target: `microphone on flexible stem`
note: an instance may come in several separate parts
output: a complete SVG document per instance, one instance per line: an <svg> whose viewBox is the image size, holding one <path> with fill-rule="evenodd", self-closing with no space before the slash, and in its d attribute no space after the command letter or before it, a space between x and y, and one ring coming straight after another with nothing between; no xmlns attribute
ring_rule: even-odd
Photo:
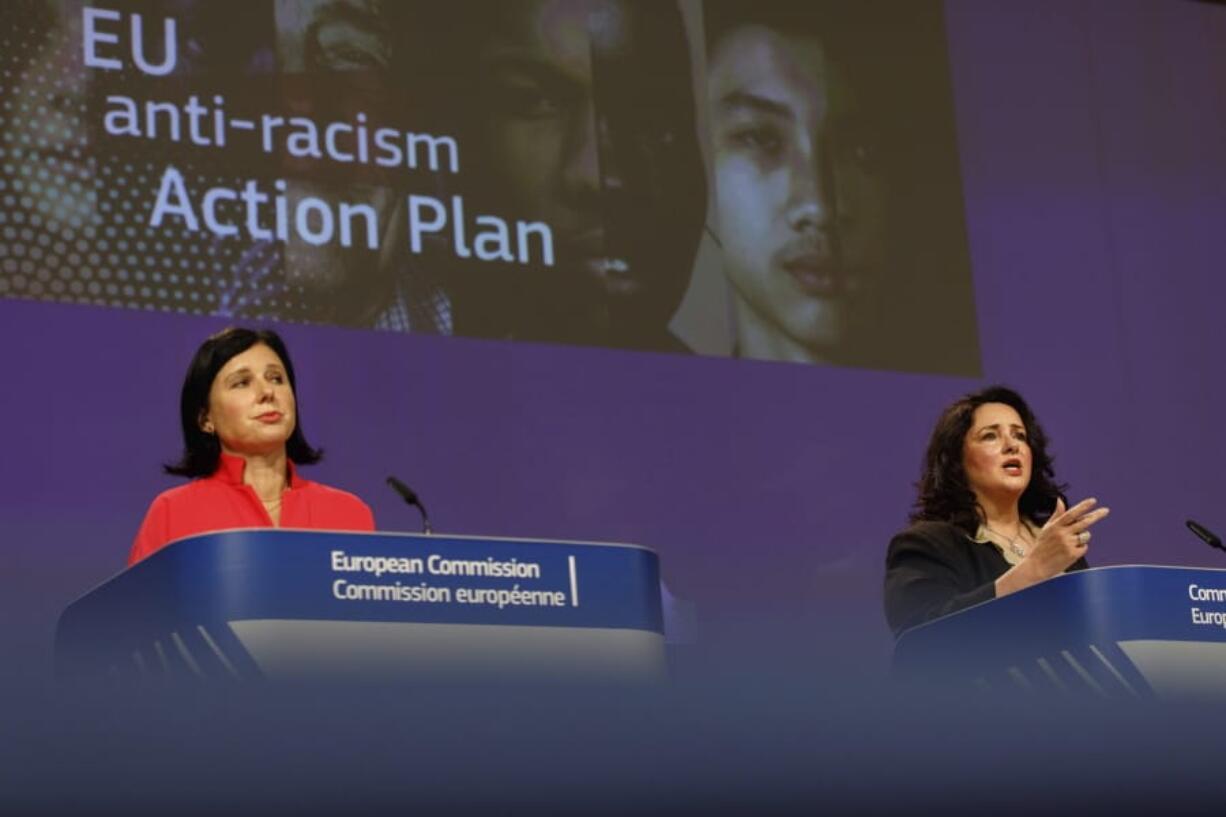
<svg viewBox="0 0 1226 817"><path fill-rule="evenodd" d="M1198 537L1211 547L1221 550L1226 551L1226 547L1224 547L1220 538L1215 534L1202 525L1193 520L1189 519L1186 522L1187 527Z"/></svg>
<svg viewBox="0 0 1226 817"><path fill-rule="evenodd" d="M432 534L432 529L426 509L415 492L406 484L394 476L387 476L387 483L406 503L417 508L422 518L422 532L428 535Z"/></svg>

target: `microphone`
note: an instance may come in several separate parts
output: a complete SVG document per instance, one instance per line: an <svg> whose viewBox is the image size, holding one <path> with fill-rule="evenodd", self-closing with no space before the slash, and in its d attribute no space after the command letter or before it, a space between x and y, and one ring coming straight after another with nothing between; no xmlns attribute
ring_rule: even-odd
<svg viewBox="0 0 1226 817"><path fill-rule="evenodd" d="M388 476L386 482L408 505L417 507L422 519L422 532L428 535L433 534L426 509L415 492L406 484L394 476Z"/></svg>
<svg viewBox="0 0 1226 817"><path fill-rule="evenodd" d="M1215 534L1202 525L1193 520L1189 519L1186 522L1187 527L1198 537L1211 547L1221 550L1226 551L1226 547L1224 547L1220 538Z"/></svg>

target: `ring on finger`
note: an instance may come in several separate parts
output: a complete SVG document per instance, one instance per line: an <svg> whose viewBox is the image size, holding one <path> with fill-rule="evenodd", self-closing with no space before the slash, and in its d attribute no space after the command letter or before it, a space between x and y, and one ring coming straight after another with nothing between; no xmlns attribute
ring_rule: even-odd
<svg viewBox="0 0 1226 817"><path fill-rule="evenodd" d="M1091 532L1083 530L1077 534L1078 543L1084 546L1088 544L1091 538Z"/></svg>

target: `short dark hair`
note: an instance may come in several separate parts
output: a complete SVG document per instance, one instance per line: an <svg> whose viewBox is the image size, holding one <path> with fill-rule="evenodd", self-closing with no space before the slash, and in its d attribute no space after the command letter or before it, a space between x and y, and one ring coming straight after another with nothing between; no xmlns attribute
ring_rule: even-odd
<svg viewBox="0 0 1226 817"><path fill-rule="evenodd" d="M759 26L796 36L807 36L827 33L835 17L829 5L818 2L799 3L774 0L757 0L753 3L742 0L704 0L702 16L706 45L709 51L715 48L723 38L735 30L746 26Z"/></svg>
<svg viewBox="0 0 1226 817"><path fill-rule="evenodd" d="M1021 418L1032 454L1032 470L1030 482L1019 500L1019 511L1023 518L1039 523L1050 515L1057 500L1068 488L1054 480L1053 459L1047 450L1048 438L1031 409L1019 393L1005 386L993 385L962 397L943 411L932 433L924 460L921 478L917 484L918 493L911 522L930 520L951 522L973 534L984 520L983 513L966 475L963 460L964 444L976 409L987 403L1000 403L1012 407Z"/></svg>
<svg viewBox="0 0 1226 817"><path fill-rule="evenodd" d="M163 466L167 473L194 478L209 475L216 471L220 460L221 446L216 435L204 432L200 426L201 414L207 411L210 391L217 374L231 358L260 343L272 348L284 364L290 388L296 394L296 380L293 365L285 343L273 330L230 327L207 338L197 350L188 368L181 391L180 416L184 445L183 454L178 461ZM297 465L315 464L323 457L323 450L311 447L304 436L300 411L296 411L295 427L286 445L287 457Z"/></svg>

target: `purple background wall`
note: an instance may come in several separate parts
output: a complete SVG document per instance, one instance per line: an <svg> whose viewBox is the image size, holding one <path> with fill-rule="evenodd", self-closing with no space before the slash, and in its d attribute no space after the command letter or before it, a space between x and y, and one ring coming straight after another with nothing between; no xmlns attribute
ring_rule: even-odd
<svg viewBox="0 0 1226 817"><path fill-rule="evenodd" d="M890 647L880 607L881 560L889 535L904 524L925 437L941 405L980 382L963 379L291 326L283 328L301 373L300 400L305 428L329 453L313 476L361 493L384 529L414 529L417 519L381 484L389 472L405 477L426 499L438 529L452 532L631 541L658 549L671 590L694 603L708 633L730 623L842 629L879 668ZM1095 533L1092 563L1216 564L1216 558L1181 527L1187 515L1226 529L1226 441L1220 431L1226 239L1226 9L1176 0L1032 3L955 0L947 5L948 36L985 380L1008 382L1026 393L1053 437L1059 476L1071 483L1073 498L1096 495L1115 512ZM176 400L184 365L198 341L224 321L6 300L0 303L0 427L7 430L0 484L0 651L5 675L47 673L55 618L67 603L121 568L132 536L150 497L170 483L157 466L177 450Z"/></svg>

